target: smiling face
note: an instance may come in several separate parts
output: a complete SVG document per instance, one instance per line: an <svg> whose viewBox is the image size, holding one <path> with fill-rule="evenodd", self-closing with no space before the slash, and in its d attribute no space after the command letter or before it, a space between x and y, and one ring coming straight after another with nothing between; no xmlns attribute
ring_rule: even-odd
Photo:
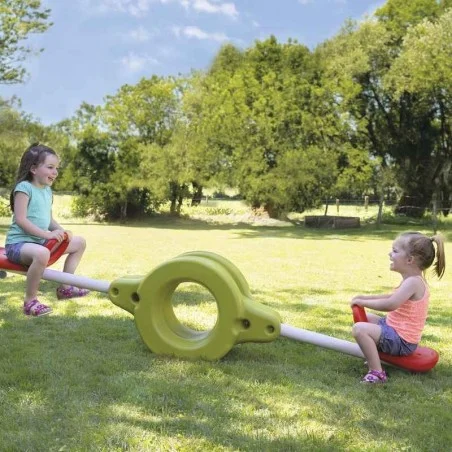
<svg viewBox="0 0 452 452"><path fill-rule="evenodd" d="M405 240L402 236L393 242L392 250L389 254L390 262L390 270L395 271L401 273L405 273L410 267L413 262L413 257L407 253L405 244Z"/></svg>
<svg viewBox="0 0 452 452"><path fill-rule="evenodd" d="M33 184L41 188L47 186L51 186L58 175L59 160L57 156L52 154L48 154L45 158L44 162L32 167L30 171L33 175Z"/></svg>

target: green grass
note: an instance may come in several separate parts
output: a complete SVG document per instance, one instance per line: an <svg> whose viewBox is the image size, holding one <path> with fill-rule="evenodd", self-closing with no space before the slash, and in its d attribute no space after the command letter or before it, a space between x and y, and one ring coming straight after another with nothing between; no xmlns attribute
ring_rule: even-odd
<svg viewBox="0 0 452 452"><path fill-rule="evenodd" d="M15 274L0 282L0 450L13 451L205 451L297 451L301 450L346 451L438 451L449 450L452 443L452 349L451 302L452 277L448 271L442 281L430 278L432 296L429 318L422 343L439 351L441 358L435 369L427 374L415 375L389 367L389 384L372 388L358 383L365 370L361 359L283 338L267 344L239 344L222 359L214 362L185 360L154 355L142 342L131 315L112 304L106 295L95 293L85 299L57 302L54 295L55 283L41 283L42 301L54 307L53 315L37 319L26 318L21 312L24 278ZM219 253L235 263L248 280L254 299L279 311L284 323L352 341L349 301L354 294L388 291L398 283L397 275L389 272L388 254L393 238L406 227L395 225L346 231L316 230L286 224L282 227L241 224L214 224L192 219L172 220L161 218L126 225L96 224L58 215L60 206L56 204L56 217L71 230L86 237L89 246L77 273L110 281L125 275L146 274L159 264L183 252L202 249ZM194 284L182 284L174 299L176 314L183 323L200 330L211 328L217 316L216 306L209 293ZM447 255L452 257L452 230L445 229ZM10 219L0 219L0 242L2 244Z"/></svg>

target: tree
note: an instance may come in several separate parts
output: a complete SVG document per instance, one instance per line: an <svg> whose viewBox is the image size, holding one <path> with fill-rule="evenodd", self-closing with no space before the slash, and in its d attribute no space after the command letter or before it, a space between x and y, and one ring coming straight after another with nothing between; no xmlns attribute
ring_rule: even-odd
<svg viewBox="0 0 452 452"><path fill-rule="evenodd" d="M338 174L338 157L347 151L346 142L348 138L346 132L351 126L335 111L334 98L329 89L325 89L319 76L319 65L315 58L306 47L290 40L285 44L278 43L276 38L272 37L256 44L242 53L230 45L223 47L205 77L199 77L194 84L194 89L184 93L184 110L187 126L188 166L193 169L193 176L199 184L232 185L238 187L241 195L254 207L263 207L273 217L283 216L289 211L295 210L302 211L322 202L330 189L334 187Z"/></svg>
<svg viewBox="0 0 452 452"><path fill-rule="evenodd" d="M434 18L439 16L444 5L436 0L416 0L412 2L404 2L400 0L390 0L376 12L377 21L366 21L359 26L348 24L340 34L319 49L322 53L329 79L335 83L335 96L342 111L348 113L350 123L354 124L356 134L373 156L380 157L382 162L387 162L389 156L399 168L399 180L403 193L399 207L401 212L411 216L422 216L433 195L435 172L434 151L438 133L435 123L435 110L432 106L432 100L415 92L404 91L401 95L397 95L385 85L385 78L400 54L404 36L409 29L416 26L427 14Z"/></svg>
<svg viewBox="0 0 452 452"><path fill-rule="evenodd" d="M28 55L36 51L29 46L22 45L22 41L26 40L31 33L43 33L52 25L48 20L50 13L50 9L41 9L41 0L2 0L0 7L0 83L7 84L22 83L26 74L26 69L21 65Z"/></svg>
<svg viewBox="0 0 452 452"><path fill-rule="evenodd" d="M242 195L255 207L263 206L272 217L284 216L288 211L300 211L316 206L323 201L329 189L335 184L338 173L337 163L340 149L344 142L343 121L334 111L333 98L329 92L323 88L318 73L317 61L305 46L292 41L279 45L274 37L259 43L246 52L246 62L240 73L245 92L236 91L236 110L244 113L240 118L242 124L240 137L233 152L235 179Z"/></svg>
<svg viewBox="0 0 452 452"><path fill-rule="evenodd" d="M150 79L143 78L135 85L123 85L114 96L107 96L106 102L103 113L103 117L107 126L119 139L126 139L132 136L137 137L139 141L148 144L155 143L161 146L169 143L176 119L178 115L179 97L178 90L179 86L174 78L164 78L153 75Z"/></svg>
<svg viewBox="0 0 452 452"><path fill-rule="evenodd" d="M401 99L407 92L427 100L432 109L432 124L436 131L434 146L431 157L432 163L432 176L437 198L443 201L443 213L447 214L451 206L452 194L452 51L452 8L434 21L426 19L408 31L403 43L400 55L394 63L385 78L385 83L388 88L394 90L394 96Z"/></svg>
<svg viewBox="0 0 452 452"><path fill-rule="evenodd" d="M38 122L30 116L19 110L21 103L14 98L8 101L0 99L0 187L9 187L13 184L20 161L21 157L28 146L32 143L39 142L44 143L55 149L60 156L65 152L66 148L69 144L66 135L53 126L45 126ZM58 178L55 186L60 186L60 178Z"/></svg>
<svg viewBox="0 0 452 452"><path fill-rule="evenodd" d="M8 102L0 98L0 159L1 163L0 168L0 187L8 187L12 186L19 164L21 156L29 143L27 138L26 129L26 122L22 113L17 110L17 106L13 100Z"/></svg>

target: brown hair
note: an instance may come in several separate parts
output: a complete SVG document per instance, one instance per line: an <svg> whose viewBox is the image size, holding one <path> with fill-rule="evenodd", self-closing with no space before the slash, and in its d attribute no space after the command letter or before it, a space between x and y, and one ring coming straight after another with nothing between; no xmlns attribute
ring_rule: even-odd
<svg viewBox="0 0 452 452"><path fill-rule="evenodd" d="M405 239L403 245L405 251L413 257L421 270L424 271L432 265L436 255L436 259L433 270L439 279L441 279L444 273L446 265L445 264L444 239L441 235L435 235L430 237L418 232L407 232L399 235ZM434 242L436 245L436 254L435 251Z"/></svg>
<svg viewBox="0 0 452 452"><path fill-rule="evenodd" d="M12 211L14 212L14 194L15 188L20 182L28 180L28 181L32 181L33 177L31 170L33 166L37 166L43 163L49 154L56 155L55 151L49 147L42 145L38 143L34 143L26 150L22 156L20 164L18 169L15 183L10 195L10 206Z"/></svg>

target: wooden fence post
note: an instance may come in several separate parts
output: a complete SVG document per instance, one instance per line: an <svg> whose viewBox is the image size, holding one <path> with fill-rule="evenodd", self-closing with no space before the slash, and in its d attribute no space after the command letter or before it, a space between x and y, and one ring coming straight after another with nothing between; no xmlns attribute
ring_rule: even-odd
<svg viewBox="0 0 452 452"><path fill-rule="evenodd" d="M433 226L433 230L434 236L437 232L437 195L435 192L432 197L432 202L433 206L432 213Z"/></svg>
<svg viewBox="0 0 452 452"><path fill-rule="evenodd" d="M378 209L377 220L377 228L379 229L381 225L382 221L382 215L384 203L384 195L385 194L381 193L379 199Z"/></svg>

